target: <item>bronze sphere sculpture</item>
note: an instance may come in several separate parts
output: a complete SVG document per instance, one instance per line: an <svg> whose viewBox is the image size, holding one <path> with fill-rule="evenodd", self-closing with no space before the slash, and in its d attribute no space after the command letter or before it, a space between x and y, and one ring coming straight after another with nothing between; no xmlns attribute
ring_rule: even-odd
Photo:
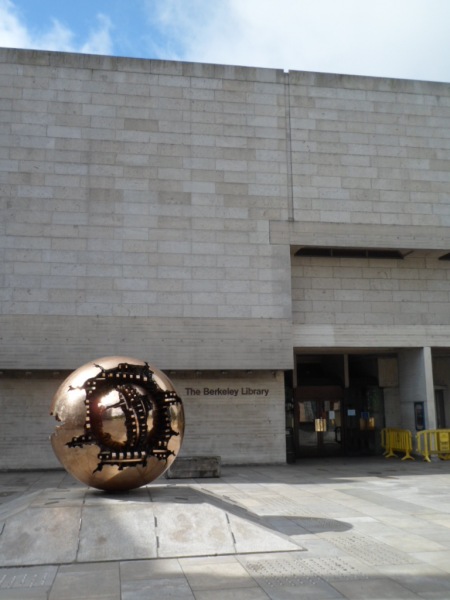
<svg viewBox="0 0 450 600"><path fill-rule="evenodd" d="M159 477L168 469L179 453L184 433L184 415L182 402L171 382L166 375L146 362L134 358L113 356L97 359L75 370L59 387L52 401L51 412L59 423L51 437L52 447L57 457L67 471L82 483L105 491L120 491L133 489L149 483Z"/></svg>

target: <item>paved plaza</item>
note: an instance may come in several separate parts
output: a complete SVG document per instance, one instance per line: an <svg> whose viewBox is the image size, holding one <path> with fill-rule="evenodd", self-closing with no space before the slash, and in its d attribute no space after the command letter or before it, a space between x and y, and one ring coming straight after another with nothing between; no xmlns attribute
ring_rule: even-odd
<svg viewBox="0 0 450 600"><path fill-rule="evenodd" d="M0 600L112 600L177 599L181 600L340 599L450 599L450 463L436 460L430 463L379 458L339 458L302 460L292 465L223 467L221 479L162 479L137 490L121 494L106 494L79 484L63 471L0 472Z"/></svg>

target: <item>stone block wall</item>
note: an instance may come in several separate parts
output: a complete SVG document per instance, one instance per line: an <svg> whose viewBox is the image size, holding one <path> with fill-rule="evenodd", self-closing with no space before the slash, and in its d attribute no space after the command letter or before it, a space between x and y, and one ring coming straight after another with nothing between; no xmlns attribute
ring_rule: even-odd
<svg viewBox="0 0 450 600"><path fill-rule="evenodd" d="M70 368L92 357L113 353L149 356L159 367L196 368L199 358L205 368L273 367L273 361L286 368L292 364L288 327L290 320L290 273L288 248L270 245L269 221L287 219L286 134L283 74L274 71L26 51L0 51L0 99L2 167L0 300L5 344L0 359L6 367ZM252 350L273 348L261 362Z"/></svg>
<svg viewBox="0 0 450 600"><path fill-rule="evenodd" d="M222 385L226 373L254 371L254 388L271 389L267 397L215 398L199 394L186 397L192 426L187 433L185 452L222 454L227 462L280 461L285 454L284 397L280 371L292 369L294 348L447 348L450 331L448 312L450 281L448 263L437 258L450 251L450 90L448 84L345 76L21 50L0 49L0 370L1 403L8 429L2 443L4 465L22 468L55 464L46 439L50 425L43 421L54 384L44 373L74 368L105 355L137 356L165 370L191 374L179 380L182 386L194 388L192 372L207 373L199 388ZM406 256L404 261L299 260L291 257L299 246L400 249ZM9 377L10 370L23 373L18 379Z"/></svg>
<svg viewBox="0 0 450 600"><path fill-rule="evenodd" d="M450 98L448 84L351 76L293 72L289 75L290 91L294 203L295 218L300 221L362 225L367 224L378 226L377 230L382 235L383 227L397 226L406 227L448 227L450 223L449 185L450 181Z"/></svg>
<svg viewBox="0 0 450 600"><path fill-rule="evenodd" d="M222 463L229 464L269 463L282 463L286 461L284 394L283 372L230 373L176 374L171 378L184 403L186 416L186 432L180 456L217 455L222 457Z"/></svg>
<svg viewBox="0 0 450 600"><path fill-rule="evenodd" d="M2 434L0 438L0 470L11 469L59 468L60 464L53 452L50 441L50 436L57 422L49 414L51 401L59 385L64 378L48 375L44 377L23 374L19 376L0 376L0 408L2 416Z"/></svg>
<svg viewBox="0 0 450 600"><path fill-rule="evenodd" d="M282 463L286 460L283 373L275 371L265 372L231 372L224 374L218 372L186 373L169 373L170 378L183 401L186 420L185 436L180 456L219 455L223 464ZM2 435L0 439L0 469L51 469L61 467L53 452L49 439L58 423L49 414L52 398L66 375L42 374L39 378L34 372L28 375L14 376L4 374L0 379L0 408L2 416Z"/></svg>
<svg viewBox="0 0 450 600"><path fill-rule="evenodd" d="M407 257L402 260L294 257L292 270L293 322L299 324L370 325L387 325L401 328L403 326L450 326L450 262L440 260L436 257Z"/></svg>
<svg viewBox="0 0 450 600"><path fill-rule="evenodd" d="M407 291L403 282L407 261L395 271L388 267L393 289L338 288L346 273L334 267L326 293L312 291L306 300L298 296L310 277L296 285L292 300L290 255L298 246L334 246L380 248L449 252L450 190L450 90L446 84L160 61L4 49L0 51L0 321L1 329L0 366L4 368L70 369L100 355L121 354L147 357L164 369L291 369L293 346L360 346L364 337L372 340L379 322L425 328L408 333L410 344L442 345L449 336L444 310L449 288L428 279L448 269L425 258L412 266L416 283ZM318 327L355 327L346 338ZM381 286L376 267L364 273ZM347 312L349 302L370 303ZM354 278L362 269L353 262ZM434 315L424 314L429 307L438 309ZM376 345L391 344L387 336ZM399 297L409 291L408 301Z"/></svg>

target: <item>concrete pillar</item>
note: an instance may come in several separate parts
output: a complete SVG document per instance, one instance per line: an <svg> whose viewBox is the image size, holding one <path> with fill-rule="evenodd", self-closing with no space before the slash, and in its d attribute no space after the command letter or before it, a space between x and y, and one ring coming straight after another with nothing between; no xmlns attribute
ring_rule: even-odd
<svg viewBox="0 0 450 600"><path fill-rule="evenodd" d="M401 425L402 428L409 429L414 434L416 430L414 404L416 402L424 402L425 416L425 429L436 429L436 412L435 407L432 362L431 348L425 346L424 348L401 350L398 355Z"/></svg>

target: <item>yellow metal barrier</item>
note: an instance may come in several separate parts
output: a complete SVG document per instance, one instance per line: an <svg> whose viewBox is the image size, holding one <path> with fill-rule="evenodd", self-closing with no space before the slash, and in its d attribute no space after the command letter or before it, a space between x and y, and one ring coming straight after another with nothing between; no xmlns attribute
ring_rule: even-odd
<svg viewBox="0 0 450 600"><path fill-rule="evenodd" d="M409 430L389 428L386 428L381 431L381 445L385 450L384 454L386 458L398 456L394 452L404 452L404 455L401 460L405 460L407 459L414 460L411 454L413 448L412 445L412 435Z"/></svg>
<svg viewBox="0 0 450 600"><path fill-rule="evenodd" d="M425 430L418 433L416 437L417 445L417 453L423 455L425 461L431 462L430 456L437 455L442 460L450 460L450 429L440 429L436 430Z"/></svg>

